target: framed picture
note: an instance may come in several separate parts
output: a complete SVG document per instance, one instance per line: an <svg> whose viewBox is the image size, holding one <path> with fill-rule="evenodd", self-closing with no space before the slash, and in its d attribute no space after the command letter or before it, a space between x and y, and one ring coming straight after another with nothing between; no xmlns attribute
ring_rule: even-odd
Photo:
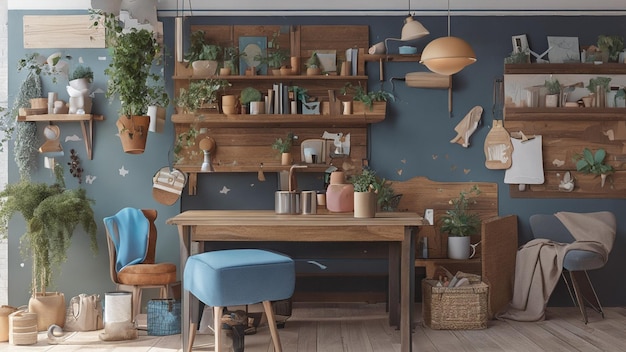
<svg viewBox="0 0 626 352"><path fill-rule="evenodd" d="M550 63L580 62L580 50L579 46L578 37L569 37L547 36L548 45L549 49L548 56Z"/></svg>
<svg viewBox="0 0 626 352"><path fill-rule="evenodd" d="M526 34L522 34L524 35L520 35L512 36L512 39L513 53L517 53L527 51L529 48L528 42Z"/></svg>
<svg viewBox="0 0 626 352"><path fill-rule="evenodd" d="M258 59L258 57L265 57L267 50L267 37L253 37L243 36L239 38L239 52L243 54L240 59L240 73L243 75L248 67L256 67L257 71L262 75L267 74L267 65L261 63Z"/></svg>

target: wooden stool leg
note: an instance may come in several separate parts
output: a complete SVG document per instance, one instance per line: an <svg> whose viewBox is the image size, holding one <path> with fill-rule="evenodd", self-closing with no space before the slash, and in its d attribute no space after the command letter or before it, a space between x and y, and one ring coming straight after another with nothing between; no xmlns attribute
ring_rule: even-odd
<svg viewBox="0 0 626 352"><path fill-rule="evenodd" d="M263 304L266 315L267 315L268 325L270 329L271 335L274 345L274 352L282 352L282 348L276 324L276 321L273 309L270 301L263 301Z"/></svg>
<svg viewBox="0 0 626 352"><path fill-rule="evenodd" d="M214 323L214 341L215 345L214 350L216 352L223 352L222 339L221 335L222 327L221 318L223 314L223 307L213 307Z"/></svg>
<svg viewBox="0 0 626 352"><path fill-rule="evenodd" d="M191 352L192 350L196 334L196 325L193 321L190 323L190 327L189 334L188 343L186 347L185 352Z"/></svg>

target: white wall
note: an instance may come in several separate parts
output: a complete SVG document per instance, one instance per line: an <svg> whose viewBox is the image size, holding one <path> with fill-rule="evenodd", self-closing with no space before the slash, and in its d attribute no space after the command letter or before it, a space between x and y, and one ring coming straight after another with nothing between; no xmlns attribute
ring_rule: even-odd
<svg viewBox="0 0 626 352"><path fill-rule="evenodd" d="M232 2L224 1L220 2L205 0L155 0L162 15L176 15L176 10L184 8L188 11L190 2L193 10L193 15L225 15L232 14L257 16L260 12L269 11L273 14L287 14L291 15L308 14L343 15L350 14L357 15L361 14L382 15L408 11L409 7L419 15L440 15L442 10L446 11L448 0L388 0L384 1L376 0L346 0L342 1L330 0L319 0L311 2L287 0L238 0L235 7ZM450 8L458 14L529 15L582 14L613 15L626 13L624 0L554 0L550 1L540 0L510 1L494 0L450 0ZM28 9L62 10L67 9L87 9L91 7L91 0L65 0L61 1L39 0L8 0L8 6L9 10ZM139 1L148 2L148 0L123 0L130 2Z"/></svg>

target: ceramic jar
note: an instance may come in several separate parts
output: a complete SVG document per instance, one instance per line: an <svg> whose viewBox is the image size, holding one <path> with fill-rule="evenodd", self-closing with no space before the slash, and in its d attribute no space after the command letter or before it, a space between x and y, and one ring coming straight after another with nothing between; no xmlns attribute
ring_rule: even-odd
<svg viewBox="0 0 626 352"><path fill-rule="evenodd" d="M334 212L352 212L354 209L354 186L346 181L344 172L340 171L336 171L331 173L329 185L326 192L326 206L329 211Z"/></svg>

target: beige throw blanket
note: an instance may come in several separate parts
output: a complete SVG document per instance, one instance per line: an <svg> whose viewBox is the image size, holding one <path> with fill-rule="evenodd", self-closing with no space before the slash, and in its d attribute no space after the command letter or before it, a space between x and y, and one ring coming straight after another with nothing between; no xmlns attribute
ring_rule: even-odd
<svg viewBox="0 0 626 352"><path fill-rule="evenodd" d="M517 253L513 299L507 310L497 315L497 319L508 319L520 321L539 321L545 319L545 308L549 298L562 272L564 257L567 251L575 249L596 252L603 256L605 263L612 246L615 235L615 228L608 217L612 218L612 214L606 212L590 213L580 213L560 212L555 215L572 234L576 241L570 244L559 243L545 239L535 239L520 248Z"/></svg>

